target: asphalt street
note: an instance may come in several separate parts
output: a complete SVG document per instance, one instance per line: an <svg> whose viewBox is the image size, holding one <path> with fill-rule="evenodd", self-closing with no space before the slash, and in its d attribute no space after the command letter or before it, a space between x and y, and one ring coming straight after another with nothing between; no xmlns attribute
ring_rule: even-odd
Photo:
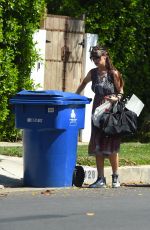
<svg viewBox="0 0 150 230"><path fill-rule="evenodd" d="M149 230L150 226L150 186L139 186L123 187L116 189L109 188L105 189L74 188L66 189L57 189L37 191L8 193L0 193L0 230L24 230L28 229L37 230L45 229L56 230L74 230L78 229L95 230L109 230L107 229L116 230Z"/></svg>

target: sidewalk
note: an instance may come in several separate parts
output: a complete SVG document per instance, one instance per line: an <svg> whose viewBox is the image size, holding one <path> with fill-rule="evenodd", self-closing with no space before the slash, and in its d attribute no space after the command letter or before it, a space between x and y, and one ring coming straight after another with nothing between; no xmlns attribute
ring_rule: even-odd
<svg viewBox="0 0 150 230"><path fill-rule="evenodd" d="M9 191L14 188L18 188L18 189L23 187L23 179L22 181L23 175L23 158L4 156L5 155L0 155L0 192L4 191L4 190L9 188ZM121 183L126 184L150 184L150 165L145 165L147 166L129 166L121 167L119 168L119 172ZM96 179L97 177L97 173L96 168L87 166L83 166L86 175L85 177L85 181L84 181L86 185L93 183ZM105 174L107 181L107 185L111 184L111 176L112 172L110 167L106 167L105 170ZM0 142L0 146L22 146L22 143L10 143ZM35 188L25 188L29 190L31 190Z"/></svg>

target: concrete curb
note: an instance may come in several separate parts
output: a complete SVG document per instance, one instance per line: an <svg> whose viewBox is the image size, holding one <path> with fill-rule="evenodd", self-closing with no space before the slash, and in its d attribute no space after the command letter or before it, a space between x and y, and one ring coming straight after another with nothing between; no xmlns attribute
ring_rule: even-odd
<svg viewBox="0 0 150 230"><path fill-rule="evenodd" d="M45 190L46 188L30 188L23 187L22 179L23 177L23 158L4 156L5 155L0 155L0 194L6 192L6 193L15 192L39 191ZM142 166L130 166L120 167L119 170L120 180L122 184L150 184L150 165L146 165ZM81 166L84 168L85 174L84 186L87 185L92 184L97 178L97 171L95 167L85 166ZM111 185L111 167L106 167L105 170L105 174L107 185ZM48 189L61 189L59 188L47 188Z"/></svg>
<svg viewBox="0 0 150 230"><path fill-rule="evenodd" d="M145 165L141 166L128 166L120 167L119 170L119 175L121 183L126 184L135 184L133 183L140 184L150 184L150 165ZM83 166L85 173L85 178L84 183L89 184L93 183L97 178L97 172L96 168L87 166ZM107 184L110 185L111 183L112 178L111 177L112 174L111 167L106 167L105 170L105 175Z"/></svg>
<svg viewBox="0 0 150 230"><path fill-rule="evenodd" d="M0 142L0 147L22 147L23 145L23 143L21 142Z"/></svg>

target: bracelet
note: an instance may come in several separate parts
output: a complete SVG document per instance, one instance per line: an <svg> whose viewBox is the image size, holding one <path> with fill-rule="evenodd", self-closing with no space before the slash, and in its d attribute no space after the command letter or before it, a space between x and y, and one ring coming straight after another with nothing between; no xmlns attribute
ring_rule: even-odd
<svg viewBox="0 0 150 230"><path fill-rule="evenodd" d="M122 93L118 93L117 96L118 100L121 100L123 96L123 94Z"/></svg>

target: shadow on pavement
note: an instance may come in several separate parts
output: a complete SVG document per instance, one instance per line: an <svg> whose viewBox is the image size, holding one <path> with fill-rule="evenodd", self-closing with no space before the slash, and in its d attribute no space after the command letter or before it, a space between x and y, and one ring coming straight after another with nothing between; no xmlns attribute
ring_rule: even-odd
<svg viewBox="0 0 150 230"><path fill-rule="evenodd" d="M46 215L42 214L44 215L38 215L22 216L17 217L3 218L1 219L1 223L17 222L17 221L21 222L19 221L31 221L42 219L40 220L44 219L48 219L53 218L51 219L58 218L62 218L69 217L69 215L58 215L60 214L56 215L54 214L50 215Z"/></svg>
<svg viewBox="0 0 150 230"><path fill-rule="evenodd" d="M0 175L0 185L3 185L5 187L23 187L23 180L22 179L18 179L5 176L4 175Z"/></svg>
<svg viewBox="0 0 150 230"><path fill-rule="evenodd" d="M123 186L128 187L150 187L150 184L123 184Z"/></svg>

